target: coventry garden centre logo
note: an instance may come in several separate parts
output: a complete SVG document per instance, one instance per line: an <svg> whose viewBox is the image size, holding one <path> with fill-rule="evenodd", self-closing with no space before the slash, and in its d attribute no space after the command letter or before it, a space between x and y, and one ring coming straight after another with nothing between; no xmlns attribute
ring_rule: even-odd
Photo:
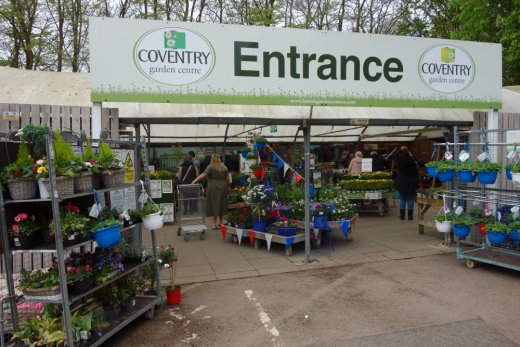
<svg viewBox="0 0 520 347"><path fill-rule="evenodd" d="M419 73L423 82L429 87L438 92L443 93L453 93L458 92L468 87L473 81L475 74L475 66L472 58L466 51L458 47L447 45L440 45L428 49L422 56L419 62Z"/></svg>
<svg viewBox="0 0 520 347"><path fill-rule="evenodd" d="M212 71L215 60L215 55L214 50L209 41L199 34L182 28L161 28L149 32L143 35L136 43L134 49L134 60L141 73L155 81L169 85L177 86L188 85L204 79Z"/></svg>

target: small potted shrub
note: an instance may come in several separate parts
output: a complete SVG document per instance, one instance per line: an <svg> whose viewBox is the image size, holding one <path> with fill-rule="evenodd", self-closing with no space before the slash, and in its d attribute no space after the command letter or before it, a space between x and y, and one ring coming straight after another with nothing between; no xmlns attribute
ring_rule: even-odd
<svg viewBox="0 0 520 347"><path fill-rule="evenodd" d="M498 221L496 221L483 225L487 233L487 237L490 243L495 244L501 244L505 242L508 234L510 233L510 229L508 225Z"/></svg>
<svg viewBox="0 0 520 347"><path fill-rule="evenodd" d="M520 242L520 220L516 221L514 221L509 224L510 232L510 236L512 241L516 242Z"/></svg>
<svg viewBox="0 0 520 347"><path fill-rule="evenodd" d="M170 269L170 285L166 287L167 304L172 305L179 304L181 300L181 288L179 285L175 285L176 266L178 259L173 247L170 244L166 247L161 248L159 252L157 261L160 267L164 269Z"/></svg>
<svg viewBox="0 0 520 347"><path fill-rule="evenodd" d="M76 156L70 144L64 140L59 131L54 131L54 148L56 172L56 189L59 195L61 196L74 194L74 176L75 178L74 161ZM50 194L51 191L50 178L46 177L42 177L41 180Z"/></svg>
<svg viewBox="0 0 520 347"><path fill-rule="evenodd" d="M93 327L93 310L84 315L80 315L78 310L71 316L71 322L73 334L76 340L80 342L80 345L87 342L91 335Z"/></svg>
<svg viewBox="0 0 520 347"><path fill-rule="evenodd" d="M91 223L90 219L84 216L79 213L79 207L72 205L67 205L63 207L60 215L61 231L62 238L64 247L69 247L76 244L90 239L90 232L89 227ZM52 220L49 227L52 236L55 234L55 224Z"/></svg>
<svg viewBox="0 0 520 347"><path fill-rule="evenodd" d="M149 202L144 204L141 210L141 216L143 225L146 229L150 230L154 230L162 228L164 223L164 213L162 209L158 207L155 203Z"/></svg>
<svg viewBox="0 0 520 347"><path fill-rule="evenodd" d="M471 226L475 225L475 219L474 219L469 215L462 213L461 214L454 216L452 222L454 234L460 238L464 238L469 235Z"/></svg>
<svg viewBox="0 0 520 347"><path fill-rule="evenodd" d="M116 156L109 145L105 142L101 142L99 150L98 159L98 163L101 169L101 176L103 184L105 188L110 188L119 186L124 184L124 178L126 167L122 161Z"/></svg>
<svg viewBox="0 0 520 347"><path fill-rule="evenodd" d="M23 143L19 145L17 158L16 161L5 167L3 174L3 181L5 181L9 192L13 200L26 200L35 198L38 192L37 187L35 170L33 160L30 155L28 146Z"/></svg>

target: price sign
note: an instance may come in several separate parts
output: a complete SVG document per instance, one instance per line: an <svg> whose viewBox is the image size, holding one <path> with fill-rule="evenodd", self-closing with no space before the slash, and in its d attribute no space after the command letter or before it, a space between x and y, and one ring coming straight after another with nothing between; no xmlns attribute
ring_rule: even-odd
<svg viewBox="0 0 520 347"><path fill-rule="evenodd" d="M378 199L382 199L382 192L365 192L365 199L370 200Z"/></svg>

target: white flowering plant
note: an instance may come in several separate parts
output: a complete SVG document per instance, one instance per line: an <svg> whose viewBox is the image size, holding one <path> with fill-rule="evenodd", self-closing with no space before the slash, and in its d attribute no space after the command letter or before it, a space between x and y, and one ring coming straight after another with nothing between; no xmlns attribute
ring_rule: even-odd
<svg viewBox="0 0 520 347"><path fill-rule="evenodd" d="M253 208L253 214L257 216L257 219L264 219L266 216L267 204L269 200L269 195L266 191L266 186L259 184L261 185L256 185L249 189L247 193L247 199L251 204Z"/></svg>
<svg viewBox="0 0 520 347"><path fill-rule="evenodd" d="M342 197L338 197L333 200L334 208L332 212L333 220L342 220L351 219L357 212L356 205L349 202L349 200Z"/></svg>
<svg viewBox="0 0 520 347"><path fill-rule="evenodd" d="M174 251L174 249L171 245L167 245L169 246L159 248L157 261L160 267L163 268L171 268L177 261L177 257Z"/></svg>

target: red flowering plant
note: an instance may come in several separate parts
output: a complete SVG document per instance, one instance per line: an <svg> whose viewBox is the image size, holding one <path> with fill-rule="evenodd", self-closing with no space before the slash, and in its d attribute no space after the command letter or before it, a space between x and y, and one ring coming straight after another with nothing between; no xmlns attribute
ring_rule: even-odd
<svg viewBox="0 0 520 347"><path fill-rule="evenodd" d="M231 224L239 227L246 228L252 226L252 210L250 206L246 206L241 208L231 210L226 217L226 220Z"/></svg>
<svg viewBox="0 0 520 347"><path fill-rule="evenodd" d="M324 204L317 204L313 206L315 207L311 207L312 213L315 216L327 216L328 218L328 220L332 220L332 216L333 212L331 208L328 206Z"/></svg>
<svg viewBox="0 0 520 347"><path fill-rule="evenodd" d="M67 272L67 282L78 282L93 276L92 259L91 255L90 258L83 254L75 252L72 252L69 256L65 261Z"/></svg>
<svg viewBox="0 0 520 347"><path fill-rule="evenodd" d="M30 215L26 213L19 213L13 218L15 223L11 225L10 234L13 237L22 235L27 236L31 236L36 231L40 229L40 225L36 224L36 219L34 215Z"/></svg>
<svg viewBox="0 0 520 347"><path fill-rule="evenodd" d="M28 146L25 144L20 144L16 161L5 167L4 171L2 175L4 180L15 179L26 179L35 178L36 172L36 168L32 158L30 155Z"/></svg>
<svg viewBox="0 0 520 347"><path fill-rule="evenodd" d="M81 215L79 207L69 204L64 206L63 206L60 214L61 222L61 227L62 237L64 241L76 235L84 237L90 234L90 230L91 220L88 218ZM49 226L52 237L55 231L55 226L52 221Z"/></svg>

